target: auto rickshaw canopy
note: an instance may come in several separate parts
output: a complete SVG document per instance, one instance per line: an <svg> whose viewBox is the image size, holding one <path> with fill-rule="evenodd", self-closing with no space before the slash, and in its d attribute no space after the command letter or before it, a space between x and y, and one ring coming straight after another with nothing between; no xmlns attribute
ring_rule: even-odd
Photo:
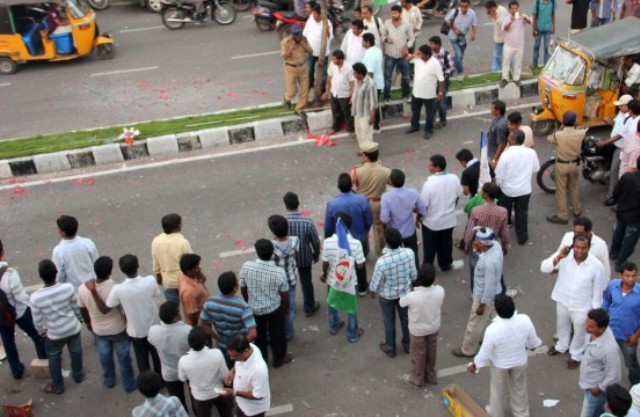
<svg viewBox="0 0 640 417"><path fill-rule="evenodd" d="M570 39L561 38L557 41L572 47L584 50L593 59L600 61L604 61L608 59L640 53L640 19L635 17L628 17L623 19L597 27L592 29L584 30L570 37Z"/></svg>

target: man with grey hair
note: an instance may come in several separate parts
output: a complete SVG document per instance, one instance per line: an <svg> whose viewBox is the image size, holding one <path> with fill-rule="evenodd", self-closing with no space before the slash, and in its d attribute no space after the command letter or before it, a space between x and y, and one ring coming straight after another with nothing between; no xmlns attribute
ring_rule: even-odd
<svg viewBox="0 0 640 417"><path fill-rule="evenodd" d="M491 228L485 227L474 227L473 249L480 255L474 271L474 278L473 301L461 348L455 348L451 352L455 357L473 357L484 332L494 314L494 299L502 290L500 282L503 268L503 252L500 243L495 240L495 233Z"/></svg>

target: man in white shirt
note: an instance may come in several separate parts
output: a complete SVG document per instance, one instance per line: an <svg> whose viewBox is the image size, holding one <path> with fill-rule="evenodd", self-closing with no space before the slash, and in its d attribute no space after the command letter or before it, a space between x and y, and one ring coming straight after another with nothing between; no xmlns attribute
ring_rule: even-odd
<svg viewBox="0 0 640 417"><path fill-rule="evenodd" d="M127 321L126 331L132 342L138 368L140 373L150 369L149 355L151 357L155 372L161 375L161 363L156 348L147 341L148 332L151 326L159 323L158 310L156 300L161 294L155 277L151 276L142 277L138 275L139 263L136 255L126 254L119 259L119 267L126 277L125 281L115 286L108 296L105 304L107 308L114 308L121 306L124 311Z"/></svg>
<svg viewBox="0 0 640 417"><path fill-rule="evenodd" d="M351 66L345 62L345 53L341 50L335 50L332 54L332 61L329 65L327 72L327 82L323 99L330 97L332 116L333 119L332 126L327 132L330 136L336 133L342 129L343 124L346 124L349 133L353 133L355 129L353 119L351 116L351 97L355 81Z"/></svg>
<svg viewBox="0 0 640 417"><path fill-rule="evenodd" d="M235 397L237 409L236 417L264 417L269 410L271 404L270 397L269 374L267 365L256 345L250 343L245 335L238 334L231 339L226 347L230 358L235 361L235 365L225 379L225 384L234 388L227 388L220 394L226 397Z"/></svg>
<svg viewBox="0 0 640 417"><path fill-rule="evenodd" d="M457 223L455 211L457 200L462 191L462 187L457 176L446 171L446 160L444 156L437 154L430 157L428 169L431 174L422 187L421 197L425 204L427 211L422 221L423 257L423 263L433 264L437 253L438 264L442 271L462 268L465 263L461 260L452 260L452 232Z"/></svg>
<svg viewBox="0 0 640 417"><path fill-rule="evenodd" d="M402 8L402 12L401 16L404 21L409 24L413 31L416 36L420 33L423 22L422 13L418 7L408 0L400 0L400 5Z"/></svg>
<svg viewBox="0 0 640 417"><path fill-rule="evenodd" d="M495 169L495 176L496 182L501 188L501 196L499 204L507 209L509 219L515 205L515 226L518 245L524 245L528 239L528 209L532 189L531 184L531 178L540 168L538 156L534 150L524 146L525 136L521 130L516 130L510 133L508 140L509 146L501 155Z"/></svg>
<svg viewBox="0 0 640 417"><path fill-rule="evenodd" d="M346 65L350 67L354 64L361 61L364 56L365 50L363 43L364 25L362 20L357 19L352 21L352 28L345 33L340 50L344 52Z"/></svg>
<svg viewBox="0 0 640 417"><path fill-rule="evenodd" d="M514 301L506 295L500 294L495 297L494 304L497 316L486 330L480 350L468 367L468 371L473 374L480 368L490 365L490 394L489 407L491 416L503 416L509 408L513 416L529 416L529 411L526 370L528 361L526 349L535 349L543 343L538 336L530 318L523 314L516 314L516 309Z"/></svg>
<svg viewBox="0 0 640 417"><path fill-rule="evenodd" d="M312 9L312 15L308 18L303 30L303 35L307 40L313 52L307 56L308 75L310 91L315 85L315 65L319 58L322 39L323 25L322 21L320 4L315 4ZM333 36L333 28L331 24L327 24L327 37L325 63L324 68L326 68L330 51L330 47ZM323 72L322 77L322 85L326 85L326 72Z"/></svg>
<svg viewBox="0 0 640 417"><path fill-rule="evenodd" d="M504 43L504 31L502 28L502 19L508 15L507 9L503 6L497 4L495 0L490 0L485 3L487 14L494 22L494 31L493 35L494 45L493 58L491 72L502 72L502 59Z"/></svg>
<svg viewBox="0 0 640 417"><path fill-rule="evenodd" d="M426 114L424 134L423 138L427 140L432 137L434 128L436 112L436 102L440 102L443 98L444 92L444 77L442 67L439 61L432 54L430 46L426 45L421 45L418 52L410 56L410 60L415 64L415 74L413 87L411 127L405 133L410 134L419 131L419 122L421 110L424 105Z"/></svg>
<svg viewBox="0 0 640 417"><path fill-rule="evenodd" d="M559 254L562 250L564 248L573 244L573 239L575 235L582 234L586 235L590 240L590 244L589 253L601 262L604 268L605 278L607 282L611 279L611 275L608 245L603 239L592 232L592 222L589 218L582 216L573 220L573 231L565 233L561 240L561 242L554 256Z"/></svg>
<svg viewBox="0 0 640 417"><path fill-rule="evenodd" d="M365 33L370 33L374 36L375 40L374 44L379 46L384 45L386 38L387 32L384 23L381 18L373 15L372 8L370 5L365 4L362 8L362 14Z"/></svg>
<svg viewBox="0 0 640 417"><path fill-rule="evenodd" d="M89 239L77 235L78 227L78 222L75 217L67 215L62 215L56 220L60 236L63 238L58 245L53 249L52 258L58 270L58 282L62 283L67 282L73 285L76 290L81 285L94 277L93 265L98 256L98 252L94 243Z"/></svg>
<svg viewBox="0 0 640 417"><path fill-rule="evenodd" d="M148 333L148 340L150 344L156 348L161 362L162 370L162 377L167 389L169 395L177 397L181 402L183 406L187 409L184 393L184 384L178 375L178 360L189 351L188 337L192 327L184 323L180 318L179 305L171 301L167 301L161 305L159 310L160 324L156 324L151 326Z"/></svg>
<svg viewBox="0 0 640 417"><path fill-rule="evenodd" d="M574 236L572 245L563 247L561 251L544 260L541 264L541 272L548 274L558 271L557 278L551 297L556 303L558 340L555 346L549 349L548 354L552 356L569 351L571 356L567 363L567 369L576 369L582 360L586 343L585 321L589 310L600 307L603 299L603 293L607 284L603 265L589 251L589 238L585 235L579 234ZM570 336L573 325L573 338Z"/></svg>
<svg viewBox="0 0 640 417"><path fill-rule="evenodd" d="M373 82L378 92L378 99L380 96L384 88L384 69L383 65L384 59L384 55L373 34L369 33L365 33L363 36L363 45L365 49L365 53L361 62L366 66L367 73ZM373 128L375 133L379 133L380 129L380 122L379 99L378 102L378 108L376 112Z"/></svg>
<svg viewBox="0 0 640 417"><path fill-rule="evenodd" d="M623 93L629 94L633 97L637 97L640 86L640 65L634 60L632 56L627 56L624 61L622 75L623 82L621 88Z"/></svg>
<svg viewBox="0 0 640 417"><path fill-rule="evenodd" d="M229 372L223 355L219 349L205 346L210 340L205 330L199 327L193 327L188 336L189 352L180 358L178 364L178 376L181 381L188 381L193 399L194 411L197 417L211 417L212 406L216 407L220 417L232 417L232 404L229 398L223 397L216 391L222 389L226 377Z"/></svg>

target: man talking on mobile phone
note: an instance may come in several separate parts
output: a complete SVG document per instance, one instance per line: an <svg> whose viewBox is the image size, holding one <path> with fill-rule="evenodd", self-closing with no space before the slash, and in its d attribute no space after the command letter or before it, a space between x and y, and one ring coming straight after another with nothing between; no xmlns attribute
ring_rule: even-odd
<svg viewBox="0 0 640 417"><path fill-rule="evenodd" d="M569 351L570 357L567 363L567 369L575 369L580 366L587 341L586 337L585 323L589 310L598 308L602 305L603 297L603 292L607 284L603 265L596 257L589 253L590 239L586 234L575 234L571 246L566 246L541 263L541 272L548 274L557 272L557 279L551 297L556 303L558 340L555 346L550 347L548 353L551 357ZM572 338L571 334L572 324L574 333Z"/></svg>

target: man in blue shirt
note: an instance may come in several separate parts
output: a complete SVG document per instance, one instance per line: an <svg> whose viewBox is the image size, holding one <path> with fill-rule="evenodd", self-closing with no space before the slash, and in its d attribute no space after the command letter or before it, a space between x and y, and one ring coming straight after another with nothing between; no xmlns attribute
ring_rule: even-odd
<svg viewBox="0 0 640 417"><path fill-rule="evenodd" d="M591 27L597 27L608 23L615 20L618 8L618 4L617 0L590 0L589 4L589 8L591 12Z"/></svg>
<svg viewBox="0 0 640 417"><path fill-rule="evenodd" d="M400 169L392 169L389 178L392 188L383 194L381 198L381 212L380 217L381 221L385 226L397 229L401 233L403 247L411 249L414 252L415 258L416 269L419 269L417 234L416 229L416 225L421 223L422 217L426 215L426 207L417 190L404 187L405 181L405 174ZM417 218L414 218L414 213L417 213Z"/></svg>
<svg viewBox="0 0 640 417"><path fill-rule="evenodd" d="M550 57L550 43L551 37L555 32L555 18L556 0L535 0L533 5L532 16L533 19L532 24L533 35L535 39L533 51L533 56L532 67L538 67L539 52L541 41L544 51L544 65L546 65Z"/></svg>
<svg viewBox="0 0 640 417"><path fill-rule="evenodd" d="M640 335L640 286L636 285L637 273L637 268L635 264L630 262L626 262L620 266L620 279L612 279L605 291L602 307L610 315L610 326L614 336L622 352L625 364L628 369L628 376L631 386L640 382L640 365L637 358L637 346Z"/></svg>
<svg viewBox="0 0 640 417"><path fill-rule="evenodd" d="M329 201L326 208L324 227L324 235L325 239L335 235L335 227L338 213L343 212L349 215L352 221L350 228L351 235L362 243L365 256L368 254L368 237L369 231L373 223L373 216L369 202L364 195L357 194L352 191L353 184L349 173L341 173L338 178L338 187L341 193ZM364 296L367 290L366 268L356 270L358 281L358 289L359 295Z"/></svg>

